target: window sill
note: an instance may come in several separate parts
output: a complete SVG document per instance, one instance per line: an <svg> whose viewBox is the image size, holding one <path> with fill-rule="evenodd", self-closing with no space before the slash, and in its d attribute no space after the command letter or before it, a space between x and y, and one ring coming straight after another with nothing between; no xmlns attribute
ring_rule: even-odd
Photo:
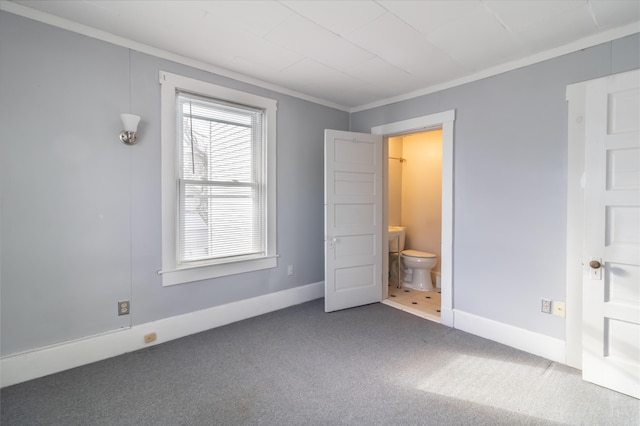
<svg viewBox="0 0 640 426"><path fill-rule="evenodd" d="M273 256L228 263L209 265L200 265L174 269L164 270L158 272L162 277L162 286L169 286L204 280L243 273L273 268L277 267L277 256Z"/></svg>

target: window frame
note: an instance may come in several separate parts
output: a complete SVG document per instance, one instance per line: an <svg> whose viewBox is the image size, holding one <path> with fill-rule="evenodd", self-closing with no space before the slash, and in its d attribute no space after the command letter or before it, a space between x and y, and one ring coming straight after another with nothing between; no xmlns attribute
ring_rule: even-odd
<svg viewBox="0 0 640 426"><path fill-rule="evenodd" d="M160 272L163 286L168 286L277 267L276 216L276 121L277 101L263 97L202 81L166 72L160 70L159 77L161 88L161 112L162 228L162 268ZM265 253L261 255L247 256L239 258L206 260L182 265L178 262L177 250L179 226L178 205L178 183L179 153L176 126L176 98L178 90L188 92L205 97L265 110L265 140L263 163L266 191L265 216Z"/></svg>

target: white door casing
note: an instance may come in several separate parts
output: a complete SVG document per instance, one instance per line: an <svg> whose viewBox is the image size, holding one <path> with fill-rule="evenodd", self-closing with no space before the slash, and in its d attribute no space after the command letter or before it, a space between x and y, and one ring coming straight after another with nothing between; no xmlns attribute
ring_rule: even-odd
<svg viewBox="0 0 640 426"><path fill-rule="evenodd" d="M406 134L438 128L442 128L442 191L441 256L439 260L441 267L441 318L440 323L454 328L453 290L453 167L455 110L448 110L442 112L381 125L372 128L370 132L386 137Z"/></svg>
<svg viewBox="0 0 640 426"><path fill-rule="evenodd" d="M587 82L585 88L585 196L583 274L582 368L583 379L640 399L640 71L636 70Z"/></svg>
<svg viewBox="0 0 640 426"><path fill-rule="evenodd" d="M381 301L382 295L382 192L382 136L333 130L325 130L325 311L329 312Z"/></svg>

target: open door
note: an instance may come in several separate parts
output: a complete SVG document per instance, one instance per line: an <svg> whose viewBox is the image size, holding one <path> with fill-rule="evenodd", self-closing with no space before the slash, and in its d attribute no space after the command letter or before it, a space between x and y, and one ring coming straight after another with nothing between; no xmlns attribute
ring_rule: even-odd
<svg viewBox="0 0 640 426"><path fill-rule="evenodd" d="M586 165L585 184L585 272L583 282L583 342L582 365L583 379L640 399L640 122L640 72L637 70L588 82L586 87L585 132Z"/></svg>
<svg viewBox="0 0 640 426"><path fill-rule="evenodd" d="M332 130L325 130L325 311L329 312L381 301L382 293L382 136Z"/></svg>

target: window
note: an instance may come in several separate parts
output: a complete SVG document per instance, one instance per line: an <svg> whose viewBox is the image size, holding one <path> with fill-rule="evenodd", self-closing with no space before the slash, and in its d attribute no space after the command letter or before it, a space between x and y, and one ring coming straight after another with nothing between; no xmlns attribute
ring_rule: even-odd
<svg viewBox="0 0 640 426"><path fill-rule="evenodd" d="M261 97L168 73L161 71L162 145L162 197L163 285L170 285L268 268L277 266L275 247L275 101Z"/></svg>
<svg viewBox="0 0 640 426"><path fill-rule="evenodd" d="M263 211L262 202L264 198L262 182L263 110L228 104L183 92L178 91L176 113L177 117L178 165L178 262L184 264L215 259L251 256L264 253Z"/></svg>

